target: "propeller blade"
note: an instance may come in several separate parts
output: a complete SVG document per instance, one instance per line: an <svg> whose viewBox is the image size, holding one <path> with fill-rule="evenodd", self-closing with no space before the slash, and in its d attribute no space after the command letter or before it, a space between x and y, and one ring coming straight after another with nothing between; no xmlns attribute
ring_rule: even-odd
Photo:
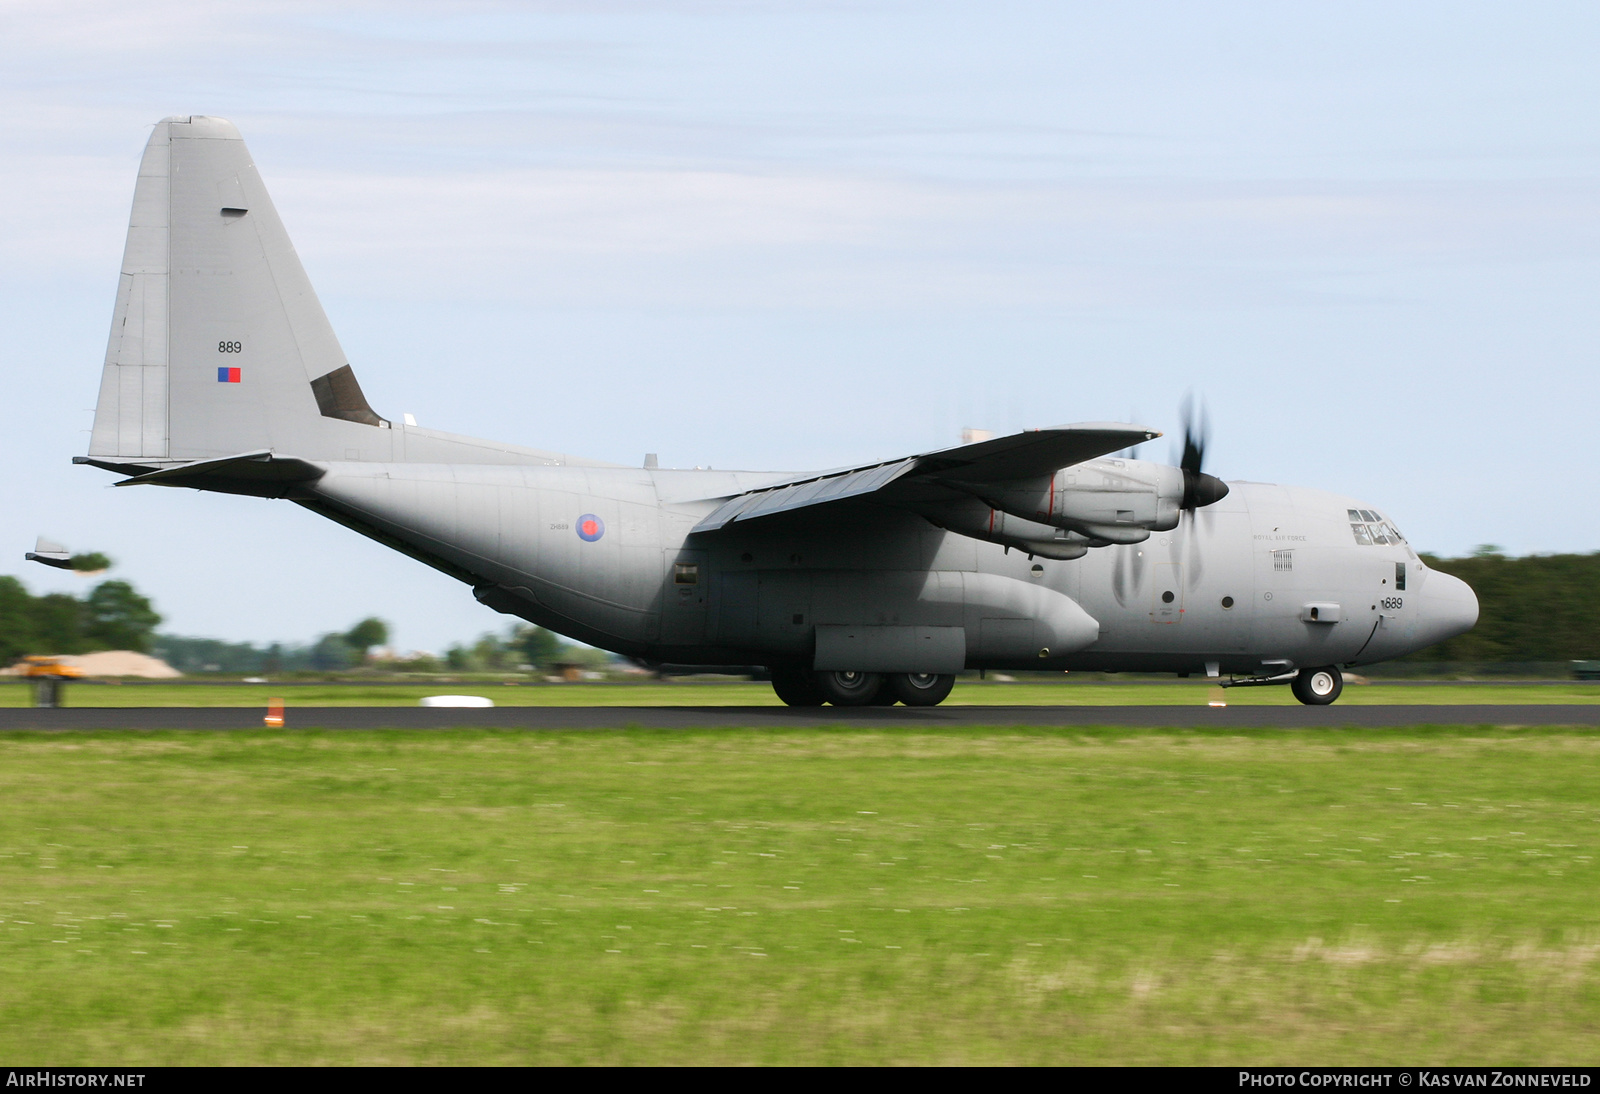
<svg viewBox="0 0 1600 1094"><path fill-rule="evenodd" d="M1209 420L1202 402L1198 408L1192 392L1185 395L1180 405L1180 415L1183 426L1183 447L1179 466L1185 470L1201 471L1209 432Z"/></svg>
<svg viewBox="0 0 1600 1094"><path fill-rule="evenodd" d="M1185 486L1180 508L1190 511L1213 504L1227 495L1228 487L1219 479L1203 471L1204 458L1209 436L1209 417L1202 403L1197 410L1193 395L1186 395L1181 406L1184 429L1184 443L1179 465L1183 473Z"/></svg>

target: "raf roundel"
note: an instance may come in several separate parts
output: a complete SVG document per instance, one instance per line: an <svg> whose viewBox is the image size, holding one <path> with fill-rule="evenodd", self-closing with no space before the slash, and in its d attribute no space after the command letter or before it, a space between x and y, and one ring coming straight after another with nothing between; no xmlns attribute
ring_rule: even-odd
<svg viewBox="0 0 1600 1094"><path fill-rule="evenodd" d="M584 514L577 519L577 532L580 538L587 542L594 542L599 540L604 534L605 529L604 522L597 516L593 514Z"/></svg>

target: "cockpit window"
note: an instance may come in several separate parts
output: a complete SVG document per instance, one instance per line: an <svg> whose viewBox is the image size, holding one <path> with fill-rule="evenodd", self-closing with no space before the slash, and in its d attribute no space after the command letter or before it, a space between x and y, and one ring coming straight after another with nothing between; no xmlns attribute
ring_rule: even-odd
<svg viewBox="0 0 1600 1094"><path fill-rule="evenodd" d="M1385 520L1378 512L1362 509L1348 509L1347 514L1354 539L1357 545L1400 545L1406 542L1393 524Z"/></svg>

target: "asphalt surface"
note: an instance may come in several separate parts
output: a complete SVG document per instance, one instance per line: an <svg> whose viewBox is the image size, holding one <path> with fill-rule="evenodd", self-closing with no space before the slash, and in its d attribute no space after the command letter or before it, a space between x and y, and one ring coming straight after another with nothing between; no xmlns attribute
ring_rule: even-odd
<svg viewBox="0 0 1600 1094"><path fill-rule="evenodd" d="M699 707L504 707L481 709L398 707L288 707L286 727L334 729L492 727L538 730L640 727L661 729L856 726L939 728L969 726L1088 726L1273 728L1395 727L1421 725L1600 726L1600 704L1485 705L1303 706L986 706L811 708L707 706ZM255 706L239 708L220 707L0 709L0 729L246 729L263 727L265 708Z"/></svg>

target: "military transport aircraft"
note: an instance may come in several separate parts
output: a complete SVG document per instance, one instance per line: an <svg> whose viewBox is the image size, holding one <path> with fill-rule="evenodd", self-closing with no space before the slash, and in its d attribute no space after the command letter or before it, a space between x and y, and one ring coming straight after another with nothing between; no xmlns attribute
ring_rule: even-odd
<svg viewBox="0 0 1600 1094"><path fill-rule="evenodd" d="M1331 704L1343 688L1340 668L1390 659L1469 630L1479 609L1468 586L1421 563L1386 513L1354 499L1308 489L1221 480L1202 470L1203 442L1192 428L1176 468L1117 454L1160 434L1134 425L1095 423L1034 430L863 466L802 474L630 467L440 432L380 417L368 404L235 126L220 118L186 115L157 124L141 161L89 453L75 460L124 475L118 486L148 484L288 499L463 581L486 606L646 663L688 666L767 665L778 697L790 705L938 704L962 669L1199 672L1232 686L1287 683L1305 704Z"/></svg>

